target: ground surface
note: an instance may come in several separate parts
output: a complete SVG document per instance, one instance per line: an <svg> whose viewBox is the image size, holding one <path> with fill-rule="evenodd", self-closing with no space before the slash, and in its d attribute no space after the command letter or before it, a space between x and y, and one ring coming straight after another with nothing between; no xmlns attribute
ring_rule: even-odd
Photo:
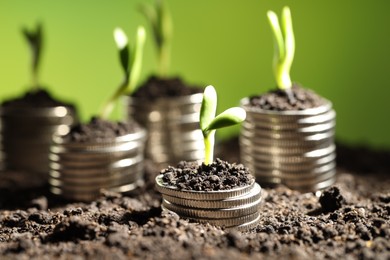
<svg viewBox="0 0 390 260"><path fill-rule="evenodd" d="M160 204L160 195L155 192L152 180L158 171L153 164L148 162L146 172L146 186L128 196L106 193L99 199L91 203L74 203L63 201L50 195L48 191L48 186L35 183L33 176L14 172L1 172L0 177L0 259L50 259L54 258L71 259L125 259L129 258L142 259L244 259L248 258L283 259L321 259L325 258L354 259L390 259L390 152L374 152L363 149L350 149L338 146L338 180L335 186L324 192L321 199L310 193L304 194L282 187L264 189L264 200L261 208L262 218L257 227L245 233L234 231L226 231L212 226L190 223L172 214L161 211ZM219 148L221 158L231 161L237 161L237 141L232 141Z"/></svg>

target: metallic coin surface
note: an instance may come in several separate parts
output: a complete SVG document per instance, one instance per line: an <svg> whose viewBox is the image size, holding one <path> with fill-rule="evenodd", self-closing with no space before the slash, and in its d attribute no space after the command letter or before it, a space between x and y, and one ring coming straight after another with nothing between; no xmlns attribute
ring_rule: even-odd
<svg viewBox="0 0 390 260"><path fill-rule="evenodd" d="M203 200L221 200L239 196L243 195L249 192L254 186L255 182L253 179L251 184L246 186L241 187L228 190L214 191L195 191L179 190L174 187L169 187L165 185L162 180L162 176L161 174L156 177L155 181L157 190L164 195L168 195L172 196L186 199Z"/></svg>
<svg viewBox="0 0 390 260"><path fill-rule="evenodd" d="M171 203L185 208L212 209L225 209L237 207L244 205L250 204L255 202L261 200L261 188L259 184L255 183L254 188L247 193L240 196L219 200L200 200L186 199L178 197L175 197L167 195L163 195L163 198Z"/></svg>

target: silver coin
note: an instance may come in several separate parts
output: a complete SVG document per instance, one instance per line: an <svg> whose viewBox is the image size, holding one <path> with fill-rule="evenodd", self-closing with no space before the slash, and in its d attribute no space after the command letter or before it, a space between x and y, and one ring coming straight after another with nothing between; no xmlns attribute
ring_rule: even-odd
<svg viewBox="0 0 390 260"><path fill-rule="evenodd" d="M295 160L287 161L279 160L279 157L274 157L274 160L264 160L256 158L249 158L247 156L243 162L245 165L249 164L256 168L277 169L282 171L286 170L287 171L303 171L315 168L319 166L334 162L336 156L335 152L330 154L323 157L316 158L309 160L304 161L300 160L294 161Z"/></svg>
<svg viewBox="0 0 390 260"><path fill-rule="evenodd" d="M239 225L235 226L231 226L226 229L233 229L241 231L246 231L255 227L258 226L258 223L260 219L260 214L257 215L259 216L255 219L249 222Z"/></svg>
<svg viewBox="0 0 390 260"><path fill-rule="evenodd" d="M336 165L334 161L331 162L323 165L319 165L316 167L309 167L305 168L297 169L293 167L288 168L272 167L264 167L260 165L256 165L255 167L256 169L256 173L262 174L267 176L272 175L283 176L283 178L288 179L292 179L315 178L319 176L320 176L329 171L335 169Z"/></svg>
<svg viewBox="0 0 390 260"><path fill-rule="evenodd" d="M243 205L236 207L231 208L215 209L205 209L189 208L180 206L172 203L166 200L163 195L163 206L168 209L175 212L181 216L193 218L206 218L213 219L230 218L234 218L249 215L254 213L258 211L261 200L262 199L258 199L258 200L249 204Z"/></svg>
<svg viewBox="0 0 390 260"><path fill-rule="evenodd" d="M253 203L261 199L261 188L259 184L255 183L254 188L246 194L239 196L231 198L220 200L199 200L185 199L171 196L167 195L164 195L164 199L178 206L190 208L211 209L223 209L236 207Z"/></svg>
<svg viewBox="0 0 390 260"><path fill-rule="evenodd" d="M171 187L164 185L161 174L156 177L155 181L157 190L164 195L168 195L172 196L186 199L201 200L221 200L230 198L240 196L249 192L253 189L255 182L256 181L252 180L251 184L246 186L228 190L214 191L195 191L179 190L175 187Z"/></svg>
<svg viewBox="0 0 390 260"><path fill-rule="evenodd" d="M264 110L257 107L254 107L250 106L249 98L245 98L240 101L241 105L249 114L253 113L257 115L266 115L278 117L298 117L296 118L302 117L316 115L324 113L328 111L332 108L332 104L330 101L323 98L324 104L324 105L314 108L307 109L294 111L280 111Z"/></svg>
<svg viewBox="0 0 390 260"><path fill-rule="evenodd" d="M184 216L179 216L196 222L203 223L207 223L213 225L229 228L231 227L235 227L249 223L259 219L259 214L260 216L259 210L258 212L248 215L240 217L234 218L227 218L223 219L223 218L218 219L202 218L192 218ZM163 206L162 205L163 210L165 210L169 211L171 210L167 209Z"/></svg>

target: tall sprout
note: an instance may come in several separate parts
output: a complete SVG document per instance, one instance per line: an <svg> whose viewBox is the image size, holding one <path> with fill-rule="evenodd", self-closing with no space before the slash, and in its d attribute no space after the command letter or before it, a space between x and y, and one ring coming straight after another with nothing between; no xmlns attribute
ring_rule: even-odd
<svg viewBox="0 0 390 260"><path fill-rule="evenodd" d="M146 35L144 27L140 26L137 30L136 40L134 48L130 48L128 43L128 39L124 31L120 28L116 28L114 31L114 39L118 49L121 66L123 70L124 77L122 82L114 93L106 102L99 116L104 119L108 118L112 111L118 98L126 93L129 94L133 92L138 84L139 77L141 72L143 51Z"/></svg>
<svg viewBox="0 0 390 260"><path fill-rule="evenodd" d="M150 25L152 29L153 35L154 40L156 45L158 56L158 75L161 77L166 77L169 71L170 66L171 52L171 45L173 33L173 29L172 20L168 8L163 0L156 0L154 5L142 4L140 7L141 12L144 14Z"/></svg>
<svg viewBox="0 0 390 260"><path fill-rule="evenodd" d="M23 28L22 32L29 45L31 52L31 88L34 90L39 90L40 86L40 84L38 78L38 74L43 44L43 31L42 26L39 22L36 26L35 31L34 29L30 30L26 28Z"/></svg>
<svg viewBox="0 0 390 260"><path fill-rule="evenodd" d="M214 87L210 85L206 87L204 91L200 114L200 127L202 131L204 137L205 153L205 159L204 163L207 165L213 162L214 152L215 133L217 129L230 126L235 125L244 121L246 117L246 113L244 109L237 107L230 108L226 110L217 116L216 117L217 99L217 94Z"/></svg>
<svg viewBox="0 0 390 260"><path fill-rule="evenodd" d="M288 94L290 98L293 98L291 91L292 83L290 75L290 71L292 63L294 58L295 48L295 41L292 23L291 13L289 7L285 6L282 11L282 15L280 23L278 18L274 11L269 11L267 13L268 18L274 37L274 49L273 68L276 81L278 88L282 89Z"/></svg>

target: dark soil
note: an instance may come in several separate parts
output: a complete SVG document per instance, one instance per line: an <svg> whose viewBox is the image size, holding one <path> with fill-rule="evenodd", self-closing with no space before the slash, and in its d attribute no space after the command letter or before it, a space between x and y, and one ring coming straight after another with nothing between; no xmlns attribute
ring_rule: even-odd
<svg viewBox="0 0 390 260"><path fill-rule="evenodd" d="M164 259L390 259L390 151L375 152L365 149L345 147L338 145L338 179L336 185L327 189L320 198L312 193L301 193L282 186L272 189L264 189L261 210L261 219L258 226L247 232L228 231L212 226L190 222L175 215L161 210L161 196L154 190L154 177L161 171L152 163L147 161L145 176L146 186L127 195L104 192L99 200L89 203L68 203L49 194L47 185L42 187L28 187L33 185L33 179L18 179L19 172L3 172L0 177L0 259L7 259ZM238 145L235 140L219 145L220 156L234 160L238 159Z"/></svg>
<svg viewBox="0 0 390 260"><path fill-rule="evenodd" d="M117 137L136 132L141 127L134 121L129 123L125 122L117 122L105 120L96 117L92 117L89 123L82 124L78 124L71 128L71 131L63 138L67 141L84 143L82 142L101 142L112 141Z"/></svg>
<svg viewBox="0 0 390 260"><path fill-rule="evenodd" d="M249 172L248 169L241 164L231 164L218 158L214 162L209 165L195 163L181 162L175 167L170 166L162 171L163 177L162 179L167 186L172 186L177 188L180 190L203 191L209 191L226 190L249 185L254 178Z"/></svg>
<svg viewBox="0 0 390 260"><path fill-rule="evenodd" d="M40 108L49 107L62 106L73 107L73 105L54 99L48 91L44 89L38 89L40 90L26 92L23 96L13 99L7 100L2 103L2 106L7 107L35 107Z"/></svg>
<svg viewBox="0 0 390 260"><path fill-rule="evenodd" d="M203 89L199 87L193 86L189 86L178 77L172 78L160 78L155 76L151 76L148 80L137 89L131 96L148 100L155 100L161 98L168 98L172 97L185 96L198 93L202 93Z"/></svg>
<svg viewBox="0 0 390 260"><path fill-rule="evenodd" d="M301 110L318 107L324 104L324 99L317 94L311 90L302 88L294 83L290 93L293 98L289 97L285 91L279 89L270 91L266 93L259 96L254 96L250 97L250 102L251 106L260 108L265 110L282 111L297 110Z"/></svg>

